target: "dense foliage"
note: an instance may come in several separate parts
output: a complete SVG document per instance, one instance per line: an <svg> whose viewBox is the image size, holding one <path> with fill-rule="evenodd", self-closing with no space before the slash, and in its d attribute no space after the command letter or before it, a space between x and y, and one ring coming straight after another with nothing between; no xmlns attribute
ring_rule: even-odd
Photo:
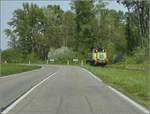
<svg viewBox="0 0 150 114"><path fill-rule="evenodd" d="M10 62L14 63L19 62L23 62L23 56L20 52L19 50L15 49L11 48L13 49L8 49L3 51L1 54L1 58L2 62L7 62L12 63Z"/></svg>
<svg viewBox="0 0 150 114"><path fill-rule="evenodd" d="M124 5L129 11L125 13L121 11L110 10L105 7L108 4L106 4L100 0L93 1L91 0L79 1L73 1L71 4L72 11L64 11L57 5L49 5L43 8L35 4L24 3L22 8L14 11L12 19L8 22L9 28L5 30L6 35L10 38L9 45L12 48L17 50L24 59L29 59L32 55L39 59L43 60L48 59L48 53L52 51L52 49L57 50L58 48L61 49L61 47L66 47L73 52L70 53L74 54L75 52L75 57L81 58L85 59L88 51L92 47L105 47L109 54L109 58L111 62L116 62L121 59L122 59L124 55L130 56L135 55L135 53L141 50L145 52L144 54L148 53L148 47L149 13L149 5L148 1L144 1L134 0L130 1L126 0L121 0L115 1ZM2 56L3 60L5 58L8 52Z"/></svg>

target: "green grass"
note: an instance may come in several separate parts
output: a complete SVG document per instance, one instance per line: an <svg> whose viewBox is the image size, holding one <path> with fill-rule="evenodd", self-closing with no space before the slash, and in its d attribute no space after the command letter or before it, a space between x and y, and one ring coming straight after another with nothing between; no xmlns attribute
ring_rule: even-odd
<svg viewBox="0 0 150 114"><path fill-rule="evenodd" d="M122 69L133 70L137 70L144 71L148 70L149 66L149 64L110 64L112 65L107 65L107 67L116 68Z"/></svg>
<svg viewBox="0 0 150 114"><path fill-rule="evenodd" d="M92 72L99 77L106 83L117 89L131 98L136 101L140 104L148 108L149 108L150 104L149 99L149 88L148 90L149 84L148 85L149 80L148 75L148 71L143 71L133 70L129 69L131 70L120 68L110 67L101 67L85 66L85 68Z"/></svg>
<svg viewBox="0 0 150 114"><path fill-rule="evenodd" d="M39 68L40 68L40 66L36 66L30 65L32 66L27 65L15 64L10 64L6 63L8 64L1 64L0 70L1 68L1 73L0 77L7 76L7 75L19 73L32 70Z"/></svg>

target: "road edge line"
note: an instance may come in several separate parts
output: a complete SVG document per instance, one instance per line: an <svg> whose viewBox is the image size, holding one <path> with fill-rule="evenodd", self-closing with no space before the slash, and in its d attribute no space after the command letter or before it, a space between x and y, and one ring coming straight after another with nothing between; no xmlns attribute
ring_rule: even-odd
<svg viewBox="0 0 150 114"><path fill-rule="evenodd" d="M110 86L107 86L109 89L121 97L127 101L140 110L146 114L150 114L149 110L144 107L133 100L122 93L114 88Z"/></svg>
<svg viewBox="0 0 150 114"><path fill-rule="evenodd" d="M51 74L46 78L44 79L34 86L24 94L20 97L14 102L4 110L0 113L2 114L6 114L14 107L22 100L28 95L35 89L42 84L47 80L58 72L57 70L56 72L55 72Z"/></svg>
<svg viewBox="0 0 150 114"><path fill-rule="evenodd" d="M82 70L87 72L94 78L100 82L104 82L103 81L91 72L84 68L82 68Z"/></svg>
<svg viewBox="0 0 150 114"><path fill-rule="evenodd" d="M150 114L149 110L144 107L133 100L125 95L119 91L112 87L107 85L107 87L121 97L127 101L140 110L146 114ZM90 74L97 80L100 82L101 82L103 81L91 72L84 68L82 68L82 69Z"/></svg>

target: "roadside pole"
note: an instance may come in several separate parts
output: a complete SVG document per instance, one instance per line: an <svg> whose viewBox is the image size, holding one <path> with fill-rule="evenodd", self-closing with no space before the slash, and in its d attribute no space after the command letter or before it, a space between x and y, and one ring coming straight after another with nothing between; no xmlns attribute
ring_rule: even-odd
<svg viewBox="0 0 150 114"><path fill-rule="evenodd" d="M83 60L81 60L81 66L85 65L83 64Z"/></svg>
<svg viewBox="0 0 150 114"><path fill-rule="evenodd" d="M67 60L67 65L69 65L69 60Z"/></svg>
<svg viewBox="0 0 150 114"><path fill-rule="evenodd" d="M31 64L30 59L28 64Z"/></svg>

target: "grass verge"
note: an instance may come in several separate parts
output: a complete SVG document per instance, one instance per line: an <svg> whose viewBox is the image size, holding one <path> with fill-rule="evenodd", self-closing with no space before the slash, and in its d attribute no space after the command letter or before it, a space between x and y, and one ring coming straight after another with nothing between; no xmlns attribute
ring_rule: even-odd
<svg viewBox="0 0 150 114"><path fill-rule="evenodd" d="M113 67L98 67L90 66L86 65L88 66L83 66L87 69L103 80L106 83L117 89L123 93L128 96L132 99L136 101L140 104L148 108L149 108L150 104L149 99L149 91L148 87L149 83L148 75L148 71L141 71L135 70L121 69Z"/></svg>
<svg viewBox="0 0 150 114"><path fill-rule="evenodd" d="M41 68L40 66L36 66L30 65L31 66L27 65L14 64L10 64L6 63L8 64L2 64L0 65L1 73L0 77L7 76L7 75L19 73L32 70L36 69Z"/></svg>

